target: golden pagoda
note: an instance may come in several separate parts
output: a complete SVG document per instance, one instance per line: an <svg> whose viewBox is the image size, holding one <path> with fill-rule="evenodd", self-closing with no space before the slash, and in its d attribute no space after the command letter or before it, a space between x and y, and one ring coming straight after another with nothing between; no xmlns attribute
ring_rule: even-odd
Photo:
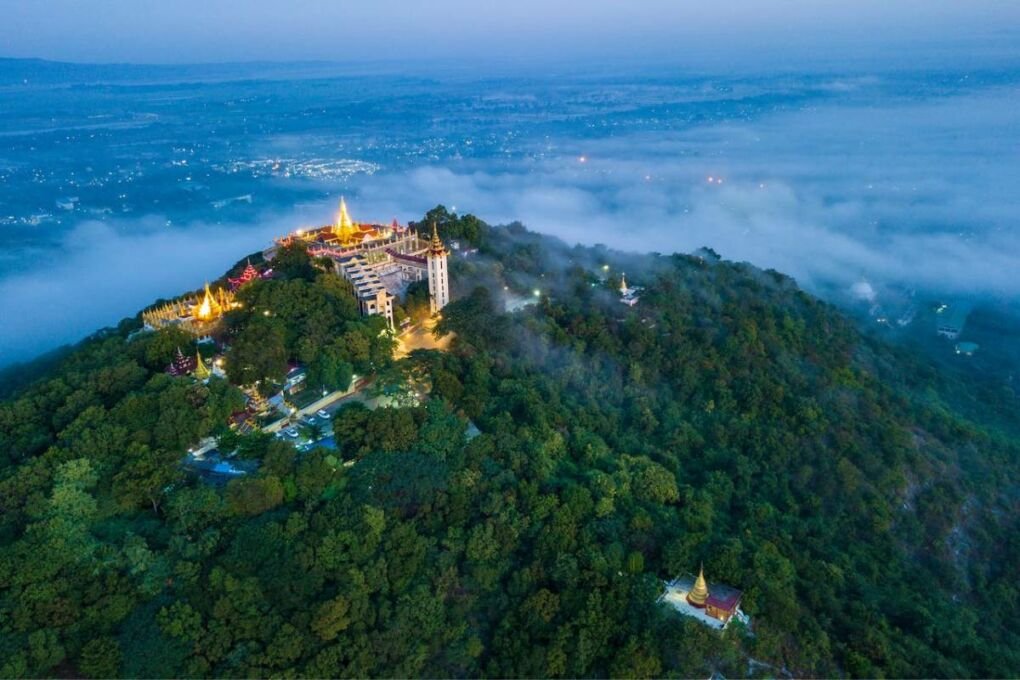
<svg viewBox="0 0 1020 680"><path fill-rule="evenodd" d="M222 314L223 310L221 305L212 294L208 283L206 283L202 300L193 309L192 314L197 320L204 321L210 321L218 317Z"/></svg>
<svg viewBox="0 0 1020 680"><path fill-rule="evenodd" d="M621 276L621 281L619 290L622 295L626 295L629 291L627 286L624 272Z"/></svg>
<svg viewBox="0 0 1020 680"><path fill-rule="evenodd" d="M702 566L692 589L687 594L686 598L688 603L695 607L704 608L709 595L707 584L704 575Z"/></svg>
<svg viewBox="0 0 1020 680"><path fill-rule="evenodd" d="M196 350L196 362L193 374L196 379L201 380L207 380L211 375L210 369L206 366L202 357L201 356L200 351Z"/></svg>
<svg viewBox="0 0 1020 680"><path fill-rule="evenodd" d="M353 240L357 232L356 228L348 213L345 201L341 196L339 207L339 213L336 222L333 227L333 232L342 243L346 243Z"/></svg>

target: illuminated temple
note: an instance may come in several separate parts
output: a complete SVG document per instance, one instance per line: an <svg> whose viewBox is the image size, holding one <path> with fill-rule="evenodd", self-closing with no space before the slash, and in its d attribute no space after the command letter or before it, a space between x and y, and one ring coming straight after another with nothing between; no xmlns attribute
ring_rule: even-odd
<svg viewBox="0 0 1020 680"><path fill-rule="evenodd" d="M188 331L197 336L205 335L212 331L224 314L238 305L235 301L233 292L223 288L218 288L214 294L206 283L203 295L184 298L148 309L141 314L146 328L153 330L173 325Z"/></svg>
<svg viewBox="0 0 1020 680"><path fill-rule="evenodd" d="M434 315L449 302L449 283L447 267L448 252L434 228L430 238L423 238L413 229L394 220L390 225L355 222L349 215L345 201L341 199L336 220L332 224L296 232L276 240L275 245L262 254L271 261L277 249L298 241L306 243L310 256L331 258L338 274L351 283L362 315L378 314L385 317L389 326L393 327L393 300L405 290L408 284L415 281L426 280L429 286L431 311Z"/></svg>

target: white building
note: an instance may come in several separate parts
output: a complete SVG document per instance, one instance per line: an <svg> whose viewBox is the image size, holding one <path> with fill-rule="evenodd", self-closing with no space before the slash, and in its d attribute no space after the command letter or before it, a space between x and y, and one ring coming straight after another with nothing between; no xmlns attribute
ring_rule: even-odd
<svg viewBox="0 0 1020 680"><path fill-rule="evenodd" d="M435 315L449 303L449 284L447 264L448 253L438 236L435 224L434 223L432 237L426 258L430 297L430 312Z"/></svg>

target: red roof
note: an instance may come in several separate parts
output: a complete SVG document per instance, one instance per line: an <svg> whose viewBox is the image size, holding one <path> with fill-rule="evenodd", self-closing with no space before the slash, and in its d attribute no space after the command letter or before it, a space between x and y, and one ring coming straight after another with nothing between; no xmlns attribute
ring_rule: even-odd
<svg viewBox="0 0 1020 680"><path fill-rule="evenodd" d="M386 249L385 252L393 257L397 259L401 259L416 263L417 264L424 265L428 263L425 257L418 256L400 253L392 249Z"/></svg>
<svg viewBox="0 0 1020 680"><path fill-rule="evenodd" d="M741 596L741 591L716 584L709 586L709 593L706 604L715 608L726 611L733 611L739 603Z"/></svg>

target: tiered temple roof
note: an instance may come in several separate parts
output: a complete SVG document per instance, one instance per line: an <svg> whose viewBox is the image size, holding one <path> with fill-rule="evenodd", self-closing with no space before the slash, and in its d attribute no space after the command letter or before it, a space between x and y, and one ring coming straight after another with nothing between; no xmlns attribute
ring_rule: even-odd
<svg viewBox="0 0 1020 680"><path fill-rule="evenodd" d="M227 278L232 291L235 291L246 284L258 279L267 278L271 270L260 273L258 269L248 260L245 268L239 277L235 278Z"/></svg>
<svg viewBox="0 0 1020 680"><path fill-rule="evenodd" d="M195 368L196 362L195 358L183 354L182 350L178 347L175 355L171 363L166 370L170 375L179 376L189 375Z"/></svg>
<svg viewBox="0 0 1020 680"><path fill-rule="evenodd" d="M254 414L261 414L269 411L270 406L267 400L261 395L256 387L253 386L246 391L248 398L248 403L247 405L248 411Z"/></svg>
<svg viewBox="0 0 1020 680"><path fill-rule="evenodd" d="M433 220L432 227L432 234L429 246L429 253L433 255L443 255L447 254L446 248L438 235L436 223Z"/></svg>

